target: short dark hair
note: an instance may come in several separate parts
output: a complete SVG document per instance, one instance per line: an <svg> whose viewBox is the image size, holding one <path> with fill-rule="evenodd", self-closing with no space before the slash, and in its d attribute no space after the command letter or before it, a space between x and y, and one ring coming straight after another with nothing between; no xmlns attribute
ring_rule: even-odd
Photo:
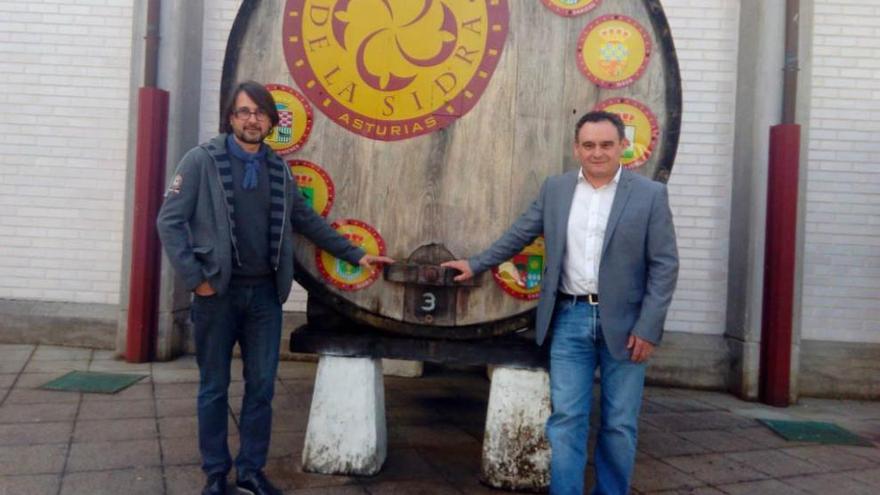
<svg viewBox="0 0 880 495"><path fill-rule="evenodd" d="M625 127L619 115L610 112L602 111L590 111L583 115L577 122L575 126L575 132L574 136L576 141L577 141L580 130L585 123L595 123L605 121L609 122L614 125L617 130L620 140L625 139Z"/></svg>
<svg viewBox="0 0 880 495"><path fill-rule="evenodd" d="M254 103L269 116L272 126L275 127L278 123L280 119L274 99L271 94L262 84L252 80L239 83L229 94L223 108L222 115L222 120L220 124L220 131L224 133L232 133L233 130L229 122L231 116L236 109L235 104L237 98L241 92L247 94Z"/></svg>

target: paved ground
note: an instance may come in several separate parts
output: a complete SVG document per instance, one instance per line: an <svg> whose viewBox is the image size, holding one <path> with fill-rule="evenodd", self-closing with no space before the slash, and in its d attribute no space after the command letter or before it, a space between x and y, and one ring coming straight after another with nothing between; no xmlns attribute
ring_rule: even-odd
<svg viewBox="0 0 880 495"><path fill-rule="evenodd" d="M132 365L113 360L110 352L45 346L0 345L0 495L86 494L198 494L202 483L196 446L195 400L197 371L191 357L167 363ZM791 409L775 409L740 401L726 394L675 389L649 388L644 405L634 493L753 494L880 494L880 448L787 443L757 423L755 417L834 421L880 443L880 403L807 399ZM366 479L301 473L300 458L315 368L313 363L283 362L275 402L276 417L268 474L290 494L500 494L505 492L487 489L478 482L482 430L489 384L483 373L431 370L419 379L385 378L390 453L381 474ZM115 396L36 390L37 386L70 370L141 372L149 377ZM237 445L236 421L242 388L239 380L232 385L231 446Z"/></svg>

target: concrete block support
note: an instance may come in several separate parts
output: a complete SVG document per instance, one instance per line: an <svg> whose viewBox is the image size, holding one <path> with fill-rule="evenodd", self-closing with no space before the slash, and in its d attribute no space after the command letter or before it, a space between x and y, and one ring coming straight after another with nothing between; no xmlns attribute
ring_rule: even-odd
<svg viewBox="0 0 880 495"><path fill-rule="evenodd" d="M319 360L303 453L302 464L304 471L327 474L374 475L381 469L387 454L387 436L385 416L384 387L381 360L371 358L351 358L323 355Z"/></svg>
<svg viewBox="0 0 880 495"><path fill-rule="evenodd" d="M550 472L550 450L544 428L550 413L549 375L545 370L517 369L499 366L493 371L483 444L481 471L481 480L490 486L503 489L536 491L545 489L549 486Z"/></svg>

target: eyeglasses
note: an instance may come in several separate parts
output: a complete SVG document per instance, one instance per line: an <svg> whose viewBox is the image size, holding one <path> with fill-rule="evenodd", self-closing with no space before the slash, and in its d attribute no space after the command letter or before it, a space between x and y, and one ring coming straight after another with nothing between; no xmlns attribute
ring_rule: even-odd
<svg viewBox="0 0 880 495"><path fill-rule="evenodd" d="M233 114L237 119L242 120L248 120L251 116L255 117L257 121L265 121L268 117L267 113L261 109L257 109L256 111L252 111L247 108L243 107L235 110Z"/></svg>

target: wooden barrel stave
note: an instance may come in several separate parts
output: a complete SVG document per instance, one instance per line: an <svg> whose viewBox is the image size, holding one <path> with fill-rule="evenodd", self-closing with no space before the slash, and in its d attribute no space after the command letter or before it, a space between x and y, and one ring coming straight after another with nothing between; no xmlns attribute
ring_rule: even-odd
<svg viewBox="0 0 880 495"><path fill-rule="evenodd" d="M474 254L500 235L534 198L544 178L576 166L573 156L573 123L578 116L608 98L635 97L653 109L662 133L651 159L638 171L665 180L677 142L680 111L680 89L677 85L677 64L666 29L665 36L656 35L657 0L639 2L606 0L588 14L566 19L549 11L539 2L510 2L509 35L488 86L472 110L446 128L423 136L390 142L366 139L344 129L314 108L314 124L308 144L289 157L311 161L328 170L336 186L337 199L328 219L356 218L372 224L386 240L389 254L401 260L425 244L442 243L457 257ZM455 338L503 333L524 324L534 303L512 298L495 285L490 272L479 276L479 287L458 289L455 327L441 327L408 324L403 313L405 287L380 280L359 291L343 292L323 282L315 266L315 249L309 242L296 242L300 280L311 292L338 304L340 310L359 321L393 331ZM601 89L585 78L575 62L577 43L582 29L592 20L605 14L625 14L639 20L648 32L654 49L645 73L629 87ZM224 73L225 91L238 79L253 79L299 88L289 73L281 46L284 0L245 1L232 33ZM678 104L662 111L677 96Z"/></svg>

